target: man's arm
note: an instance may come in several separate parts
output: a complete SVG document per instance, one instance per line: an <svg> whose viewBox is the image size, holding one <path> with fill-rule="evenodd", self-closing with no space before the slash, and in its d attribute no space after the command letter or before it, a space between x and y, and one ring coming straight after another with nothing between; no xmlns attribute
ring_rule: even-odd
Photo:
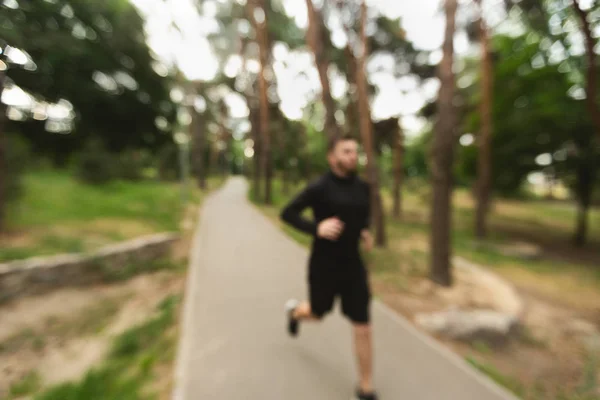
<svg viewBox="0 0 600 400"><path fill-rule="evenodd" d="M311 235L316 236L318 227L317 223L313 220L308 219L302 216L303 211L314 204L315 192L318 190L317 183L311 183L288 204L284 208L279 217L285 222L297 229Z"/></svg>

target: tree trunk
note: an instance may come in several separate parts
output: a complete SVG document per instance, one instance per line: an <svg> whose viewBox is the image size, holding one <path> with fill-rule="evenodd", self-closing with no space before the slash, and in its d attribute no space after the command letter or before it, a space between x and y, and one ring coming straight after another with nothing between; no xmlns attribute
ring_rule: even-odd
<svg viewBox="0 0 600 400"><path fill-rule="evenodd" d="M600 139L600 108L597 102L597 87L598 89L597 76L596 55L594 49L596 45L588 19L587 12L580 7L578 0L572 0L576 13L581 21L582 28L582 32L585 38L587 62L587 85L586 92L588 111L592 120L599 139Z"/></svg>
<svg viewBox="0 0 600 400"><path fill-rule="evenodd" d="M194 168L196 172L198 185L201 190L206 190L206 181L204 161L205 141L203 131L203 122L201 114L197 112L194 112L192 128L193 130L192 134L193 148L193 156Z"/></svg>
<svg viewBox="0 0 600 400"><path fill-rule="evenodd" d="M251 106L251 110L250 110L252 122L252 126L251 130L253 138L253 149L254 151L252 160L253 162L253 185L254 195L256 200L260 200L260 197L262 185L261 186L262 179L260 162L261 160L261 145L260 122L260 117L259 112L255 106Z"/></svg>
<svg viewBox="0 0 600 400"><path fill-rule="evenodd" d="M192 141L192 153L193 167L195 171L198 187L202 190L206 190L206 181L204 161L205 144L203 120L203 116L192 107L189 108L192 115L191 135Z"/></svg>
<svg viewBox="0 0 600 400"><path fill-rule="evenodd" d="M377 246L384 247L387 241L385 229L382 201L380 193L379 176L375 156L373 134L373 126L370 113L366 76L366 60L369 52L366 34L367 16L367 8L365 0L362 1L361 8L361 29L360 33L362 50L360 55L357 59L357 75L358 99L360 110L360 128L363 140L363 144L367 158L367 173L368 179L371 189L371 210L372 220L376 229L375 236L375 242Z"/></svg>
<svg viewBox="0 0 600 400"><path fill-rule="evenodd" d="M587 143L587 147L579 149L583 154L583 158L579 160L576 176L577 178L576 184L577 206L578 213L577 216L577 222L575 234L573 239L576 246L583 246L587 243L588 229L588 211L591 204L594 183L596 180L596 167L593 150L590 151L591 143Z"/></svg>
<svg viewBox="0 0 600 400"><path fill-rule="evenodd" d="M6 223L5 216L7 204L6 203L6 195L5 190L7 185L5 176L6 172L5 141L4 127L6 115L6 108L2 102L0 102L0 233L4 232L6 228ZM5 71L0 71L0 99L1 99L4 88L6 74Z"/></svg>
<svg viewBox="0 0 600 400"><path fill-rule="evenodd" d="M480 10L479 35L482 48L481 79L482 100L480 105L481 125L479 140L479 146L477 178L476 235L480 239L487 237L487 216L489 211L489 207L491 194L491 182L492 178L491 173L492 158L491 151L491 140L493 128L492 120L493 92L493 68L488 30L484 18L481 0L477 0Z"/></svg>
<svg viewBox="0 0 600 400"><path fill-rule="evenodd" d="M277 139L281 156L282 170L282 193L285 195L289 194L290 173L290 169L289 158L286 153L287 146L286 139L287 136L284 134L277 135ZM286 132L285 127L283 120L284 116L278 112L277 115L277 120L275 128L275 132ZM277 110L279 109L277 106Z"/></svg>
<svg viewBox="0 0 600 400"><path fill-rule="evenodd" d="M208 176L212 176L213 177L218 176L218 155L217 142L213 141L214 142L208 142L207 144L209 148L209 171Z"/></svg>
<svg viewBox="0 0 600 400"><path fill-rule="evenodd" d="M253 9L251 15L257 35L260 57L259 88L260 114L261 147L260 162L260 166L261 172L265 179L264 204L271 204L272 200L271 195L272 169L269 165L271 161L271 142L269 124L269 105L267 93L267 82L265 76L265 71L268 66L269 54L266 18L266 10L264 6L263 0L253 0ZM258 21L254 11L257 9L262 10L264 16L262 21Z"/></svg>
<svg viewBox="0 0 600 400"><path fill-rule="evenodd" d="M357 116L360 111L358 106L357 95L357 86L356 75L357 61L349 44L345 48L344 52L348 63L348 74L347 78L349 86L348 104L346 108L346 132L354 137L356 131L356 127L360 125Z"/></svg>
<svg viewBox="0 0 600 400"><path fill-rule="evenodd" d="M403 178L403 156L404 148L403 144L404 138L402 127L398 125L396 136L394 140L393 165L394 184L393 191L393 215L395 219L400 220L402 216L402 203L401 190Z"/></svg>
<svg viewBox="0 0 600 400"><path fill-rule="evenodd" d="M328 72L329 63L325 53L323 42L324 23L320 12L315 9L312 0L306 0L308 15L307 41L314 55L315 63L318 71L322 89L322 100L325 108L326 114L325 128L327 137L332 138L341 136L340 128L337 124L335 117L336 106L331 93Z"/></svg>
<svg viewBox="0 0 600 400"><path fill-rule="evenodd" d="M588 224L588 214L589 206L578 200L577 209L577 223L576 230L574 238L574 242L576 246L580 247L584 246L587 240Z"/></svg>
<svg viewBox="0 0 600 400"><path fill-rule="evenodd" d="M435 133L432 152L432 166L433 196L431 218L431 279L440 285L447 286L452 285L451 268L451 219L452 171L454 152L456 117L453 102L455 91L455 76L453 71L454 51L453 41L455 30L455 17L457 6L457 0L445 0L446 27L443 48L443 57L438 69L441 84L438 99L438 114L435 126Z"/></svg>

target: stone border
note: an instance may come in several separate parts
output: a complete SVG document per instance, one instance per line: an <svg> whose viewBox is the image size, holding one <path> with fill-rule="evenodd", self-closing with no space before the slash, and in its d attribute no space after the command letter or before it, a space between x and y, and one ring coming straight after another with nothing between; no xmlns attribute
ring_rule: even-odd
<svg viewBox="0 0 600 400"><path fill-rule="evenodd" d="M171 246L179 237L178 233L168 232L148 235L131 240L106 246L88 254L62 254L46 257L36 257L0 264L0 303L10 301L21 297L39 294L58 288L65 287L83 286L114 279L127 274L132 266L143 264L151 264L167 256L171 250Z"/></svg>

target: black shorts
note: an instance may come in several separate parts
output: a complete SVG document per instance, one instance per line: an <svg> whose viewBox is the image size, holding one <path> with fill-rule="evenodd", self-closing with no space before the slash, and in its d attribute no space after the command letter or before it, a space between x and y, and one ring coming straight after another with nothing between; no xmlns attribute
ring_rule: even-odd
<svg viewBox="0 0 600 400"><path fill-rule="evenodd" d="M319 274L311 274L309 281L309 294L312 314L317 317L320 318L332 310L336 298L340 296L342 313L350 320L354 323L361 324L366 324L370 322L370 305L371 295L369 287L368 278L364 270L351 273Z"/></svg>

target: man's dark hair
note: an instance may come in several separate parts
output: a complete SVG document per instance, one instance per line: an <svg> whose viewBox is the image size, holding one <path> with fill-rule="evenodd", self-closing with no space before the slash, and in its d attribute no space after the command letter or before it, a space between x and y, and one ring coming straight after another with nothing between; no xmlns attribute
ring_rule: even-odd
<svg viewBox="0 0 600 400"><path fill-rule="evenodd" d="M349 141L357 141L357 138L350 134L345 134L340 136L330 138L328 142L328 146L327 150L329 154L331 152L335 149L336 145L340 142Z"/></svg>

